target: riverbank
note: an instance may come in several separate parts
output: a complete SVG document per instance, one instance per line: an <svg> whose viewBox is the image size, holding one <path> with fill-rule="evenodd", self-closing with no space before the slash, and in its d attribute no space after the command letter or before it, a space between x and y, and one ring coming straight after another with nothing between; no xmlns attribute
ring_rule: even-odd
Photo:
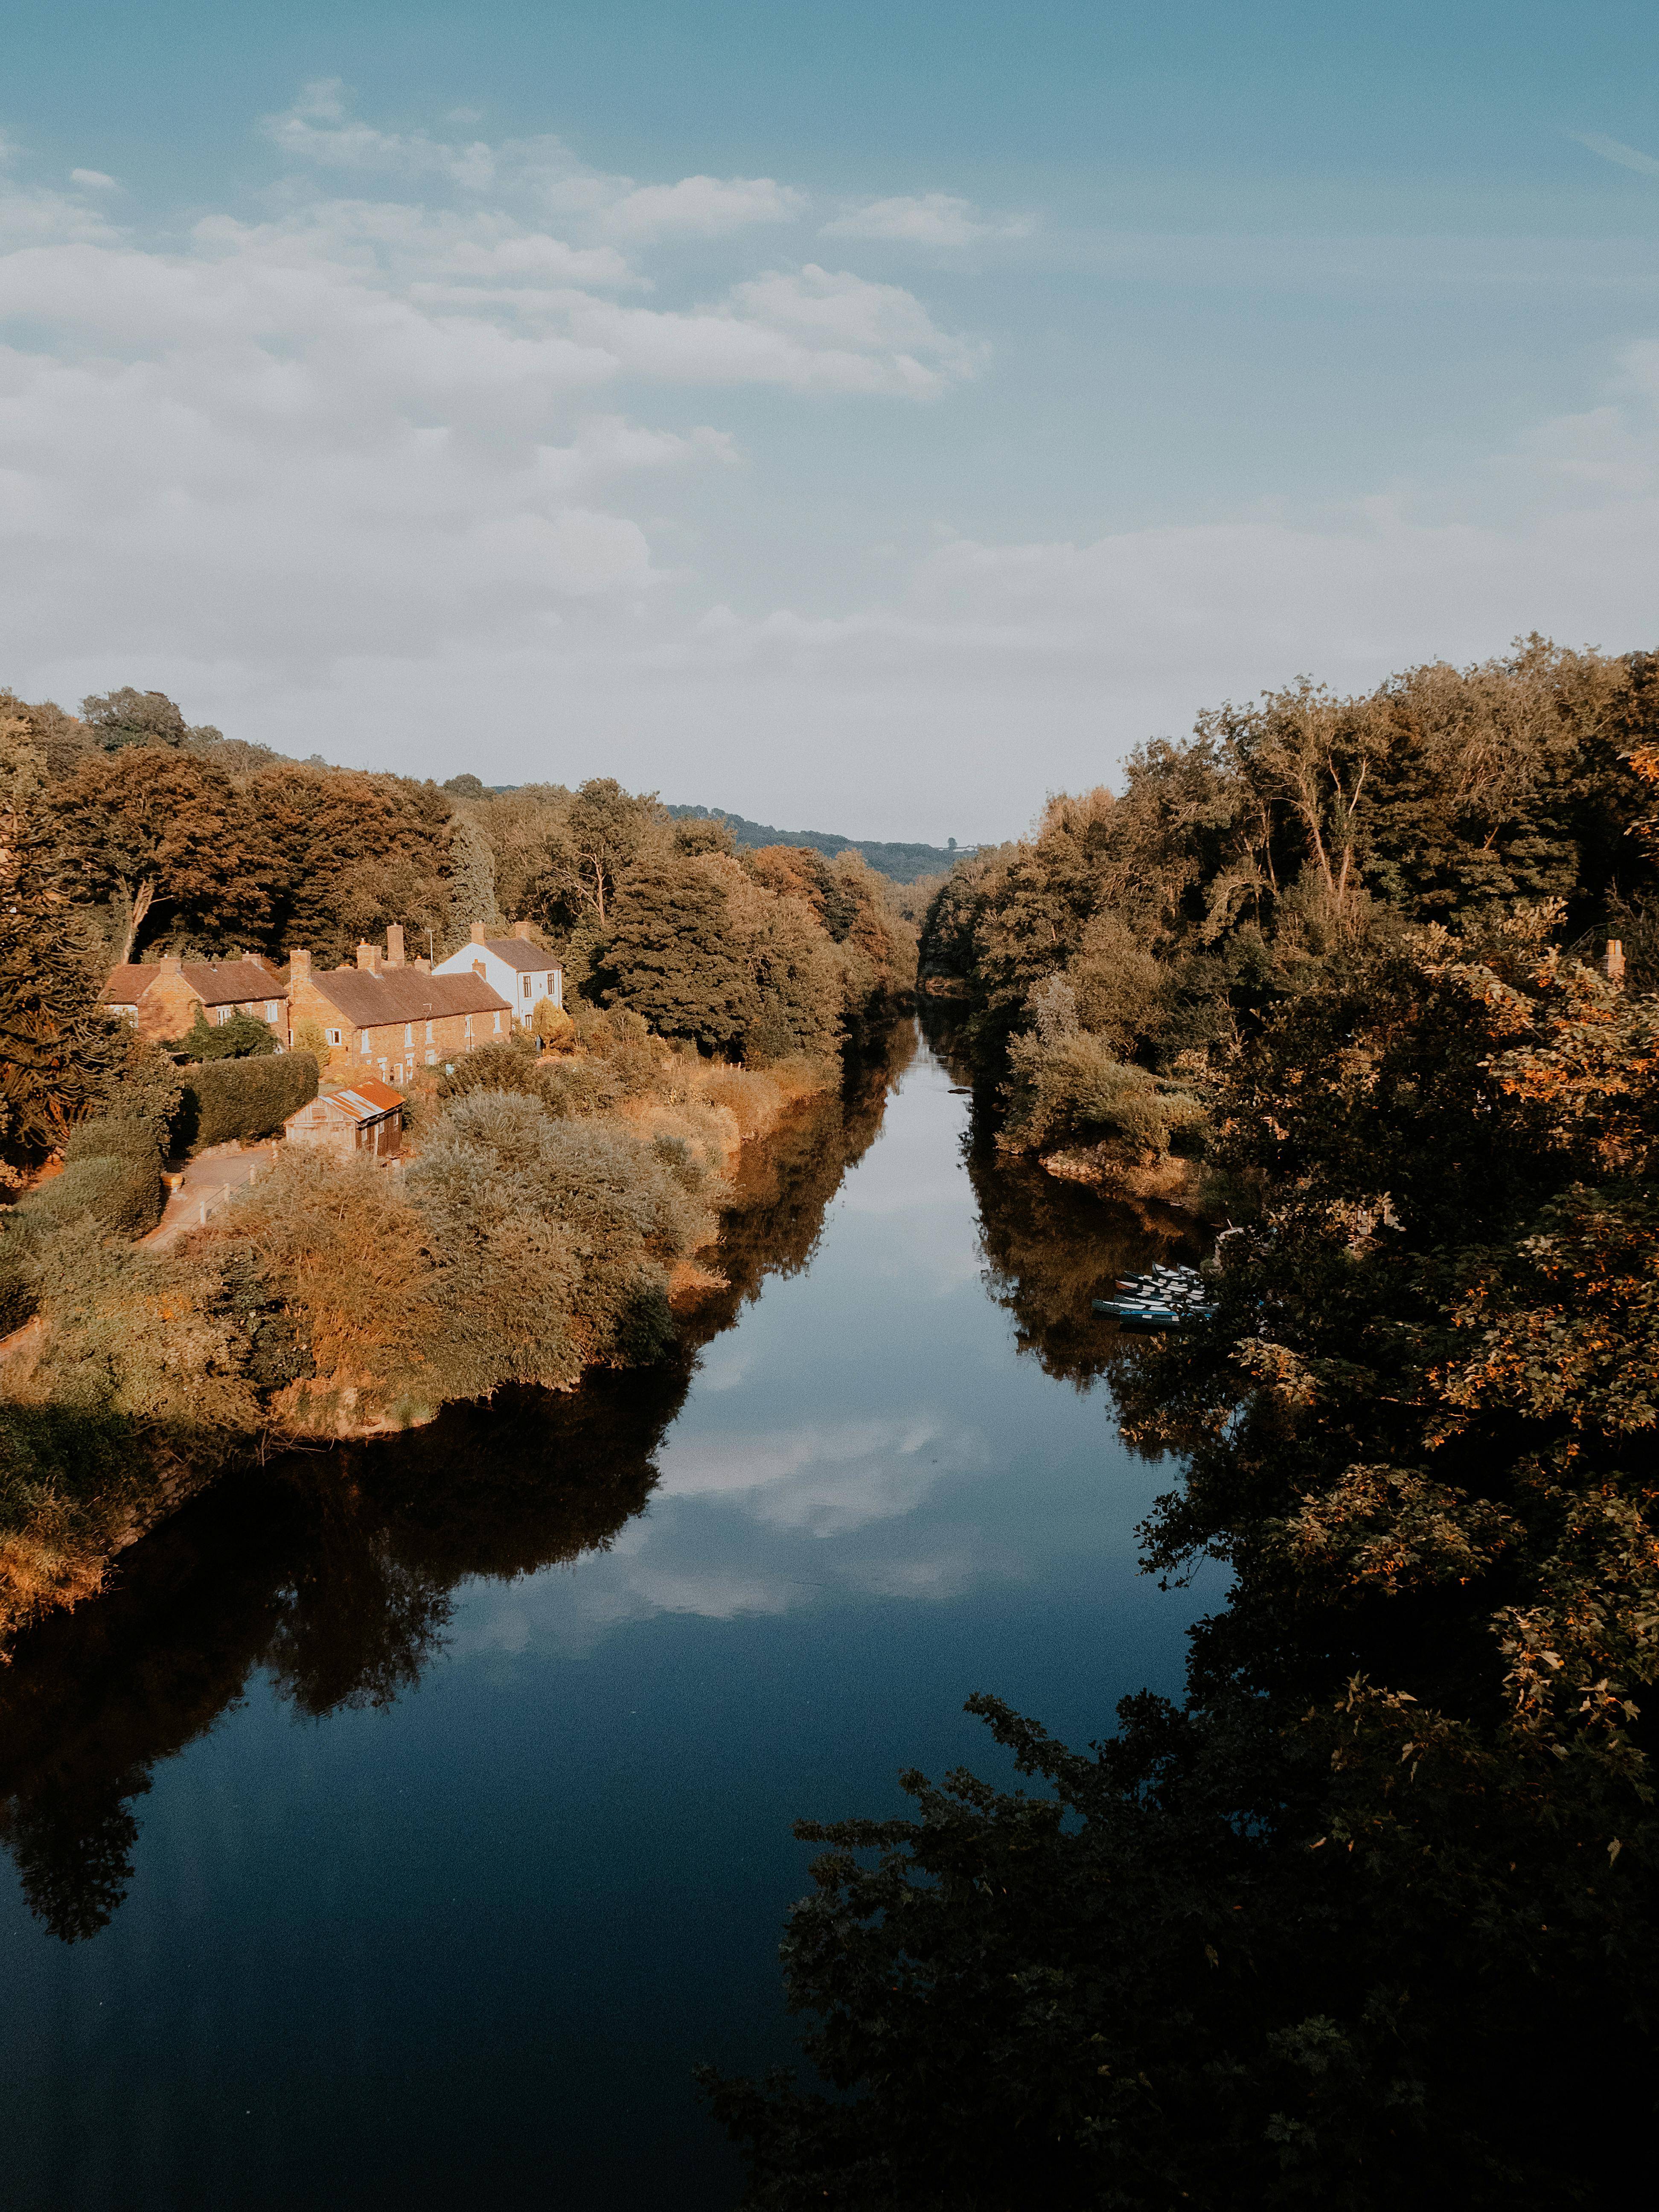
<svg viewBox="0 0 1659 2212"><path fill-rule="evenodd" d="M706 1256L744 1158L838 1073L803 1060L757 1071L703 1060L650 1036L635 1017L594 1022L586 1048L543 1059L487 1046L411 1098L409 1156L398 1171L268 1145L209 1173L217 1196L138 1246L118 1243L77 1221L47 1240L38 1259L40 1314L0 1351L0 1652L27 1621L100 1593L115 1558L229 1468L288 1446L331 1444L418 1427L453 1400L485 1399L507 1383L568 1390L592 1367L647 1367L664 1356L680 1317L726 1285Z"/></svg>

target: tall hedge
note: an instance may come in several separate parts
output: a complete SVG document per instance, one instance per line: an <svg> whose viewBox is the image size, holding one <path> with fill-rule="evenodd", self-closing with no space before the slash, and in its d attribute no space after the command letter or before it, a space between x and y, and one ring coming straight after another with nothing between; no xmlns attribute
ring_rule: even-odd
<svg viewBox="0 0 1659 2212"><path fill-rule="evenodd" d="M292 1052L278 1055L221 1060L187 1067L183 1072L184 1096L175 1128L178 1142L192 1153L231 1139L258 1138L279 1131L288 1116L318 1094L319 1070L317 1060L307 1053Z"/></svg>

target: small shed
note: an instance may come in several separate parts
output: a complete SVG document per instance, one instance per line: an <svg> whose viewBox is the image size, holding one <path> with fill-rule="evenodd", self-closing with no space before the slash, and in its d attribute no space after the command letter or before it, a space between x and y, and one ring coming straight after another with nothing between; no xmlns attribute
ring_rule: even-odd
<svg viewBox="0 0 1659 2212"><path fill-rule="evenodd" d="M341 1155L363 1152L376 1158L395 1158L400 1152L404 1098L388 1085L374 1079L364 1079L350 1086L319 1096L287 1119L283 1127L288 1140L313 1145Z"/></svg>

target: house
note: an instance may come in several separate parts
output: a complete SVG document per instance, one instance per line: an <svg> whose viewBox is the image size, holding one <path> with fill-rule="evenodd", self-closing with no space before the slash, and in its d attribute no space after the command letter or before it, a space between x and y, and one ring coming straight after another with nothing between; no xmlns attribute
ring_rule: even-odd
<svg viewBox="0 0 1659 2212"><path fill-rule="evenodd" d="M131 1022L146 1039L161 1040L179 1037L192 1027L198 1012L209 1025L219 1025L240 1012L252 1015L275 1030L281 1048L288 1045L288 988L276 970L257 957L215 963L166 956L155 962L123 963L113 970L101 994L101 1002L118 1017Z"/></svg>
<svg viewBox="0 0 1659 2212"><path fill-rule="evenodd" d="M452 1059L477 1044L511 1034L513 1002L490 986L480 972L435 973L424 959L405 962L403 929L394 924L388 931L386 951L367 942L359 945L356 966L313 971L308 950L290 952L289 986L289 1018L295 1042L303 1024L314 1024L325 1040L327 1068L352 1079L378 1076L382 1083L406 1084L417 1066Z"/></svg>
<svg viewBox="0 0 1659 2212"><path fill-rule="evenodd" d="M471 942L434 966L434 975L452 975L471 972L480 975L512 1005L515 1026L528 1028L536 1003L545 997L556 1007L562 1007L562 969L550 956L531 940L529 923L514 923L510 937L489 937L482 921L471 925Z"/></svg>
<svg viewBox="0 0 1659 2212"><path fill-rule="evenodd" d="M363 1078L348 1088L317 1097L286 1120L283 1133L289 1141L312 1146L341 1156L362 1152L379 1159L396 1158L400 1150L404 1099L392 1088L373 1078Z"/></svg>

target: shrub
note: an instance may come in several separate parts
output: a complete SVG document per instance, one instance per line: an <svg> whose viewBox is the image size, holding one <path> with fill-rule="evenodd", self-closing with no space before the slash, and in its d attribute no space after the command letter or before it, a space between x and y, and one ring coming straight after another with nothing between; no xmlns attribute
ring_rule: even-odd
<svg viewBox="0 0 1659 2212"><path fill-rule="evenodd" d="M208 1024L198 1006L191 1029L179 1038L169 1041L166 1048L196 1063L274 1054L277 1049L277 1038L270 1026L258 1018L238 1012L221 1024Z"/></svg>
<svg viewBox="0 0 1659 2212"><path fill-rule="evenodd" d="M144 1234L159 1222L164 1201L159 1155L152 1146L145 1159L108 1155L80 1158L31 1195L22 1210L41 1228L59 1229L85 1216L112 1232L131 1238Z"/></svg>
<svg viewBox="0 0 1659 2212"><path fill-rule="evenodd" d="M436 1089L440 1101L447 1103L479 1091L504 1091L535 1095L538 1088L538 1063L535 1052L516 1038L484 1042L461 1054L438 1079Z"/></svg>
<svg viewBox="0 0 1659 2212"><path fill-rule="evenodd" d="M0 1335L8 1334L30 1320L37 1307L32 1225L15 1211L0 1216Z"/></svg>
<svg viewBox="0 0 1659 2212"><path fill-rule="evenodd" d="M541 1068L536 1092L553 1116L562 1120L591 1118L616 1108L627 1094L623 1078L605 1061L588 1059L556 1061Z"/></svg>
<svg viewBox="0 0 1659 2212"><path fill-rule="evenodd" d="M82 1122L73 1129L64 1151L66 1167L85 1158L118 1158L144 1163L161 1159L166 1146L166 1126L155 1117L121 1118L108 1115Z"/></svg>
<svg viewBox="0 0 1659 2212"><path fill-rule="evenodd" d="M1115 1139L1133 1151L1163 1155L1193 1147L1206 1115L1200 1100L1138 1066L1118 1060L1103 1039L1082 1030L1046 1043L1040 1035L1013 1038L1010 1044L1010 1112L999 1142L1010 1150L1037 1150L1073 1141L1092 1143Z"/></svg>
<svg viewBox="0 0 1659 2212"><path fill-rule="evenodd" d="M318 1094L319 1065L310 1054L295 1052L285 1054L215 1061L186 1069L177 1135L191 1153L233 1139L258 1138L279 1131L288 1116Z"/></svg>
<svg viewBox="0 0 1659 2212"><path fill-rule="evenodd" d="M532 1016L532 1030L549 1048L558 1051L569 1050L576 1037L575 1025L571 1017L550 999L544 997L536 1001Z"/></svg>

